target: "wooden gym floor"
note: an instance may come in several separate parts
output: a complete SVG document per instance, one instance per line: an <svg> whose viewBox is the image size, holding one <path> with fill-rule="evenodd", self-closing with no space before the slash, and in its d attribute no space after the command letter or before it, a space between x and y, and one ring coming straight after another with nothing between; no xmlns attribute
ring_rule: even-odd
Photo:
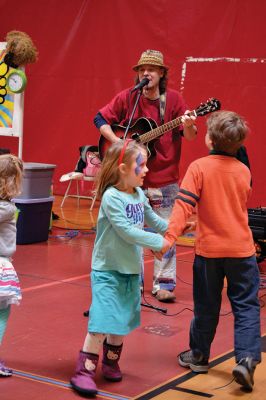
<svg viewBox="0 0 266 400"><path fill-rule="evenodd" d="M62 197L57 197L52 210L61 218L53 221L53 227L47 242L18 246L14 259L14 264L19 275L23 291L23 300L19 307L13 307L4 341L0 349L0 356L14 371L14 377L0 379L0 400L7 400L64 400L81 398L69 387L69 380L74 371L78 352L82 345L86 333L87 318L82 315L90 306L90 264L98 210L96 206L92 213L89 213L89 202L83 199L78 208L76 199L68 198L62 210L59 206ZM224 295L219 326L212 348L211 359L211 368L208 374L197 375L178 366L176 355L180 352L188 348L188 330L193 308L192 293L192 271L193 249L190 238L181 242L177 247L177 301L172 304L162 304L151 296L152 272L152 258L148 252L145 256L145 282L143 303L147 302L156 306L166 308L166 314L142 306L142 325L126 338L120 364L124 375L123 380L118 383L109 383L103 380L99 370L97 374L97 384L99 388L97 399L116 399L196 400L208 398L229 400L239 398L258 400L265 398L266 386L265 367L266 338L263 336L263 361L257 368L255 376L255 387L253 393L244 393L232 379L231 372L234 366L233 347L233 320L228 301ZM262 335L266 333L265 289L260 289L261 305Z"/></svg>

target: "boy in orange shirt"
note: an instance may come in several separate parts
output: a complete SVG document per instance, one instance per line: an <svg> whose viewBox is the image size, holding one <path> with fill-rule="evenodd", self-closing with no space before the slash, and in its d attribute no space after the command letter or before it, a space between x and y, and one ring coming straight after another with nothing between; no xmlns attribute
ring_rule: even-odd
<svg viewBox="0 0 266 400"><path fill-rule="evenodd" d="M197 204L197 215L198 219L193 270L194 317L191 322L190 331L190 350L182 352L178 357L179 365L190 368L193 372L204 373L208 372L208 362L211 344L214 338L219 319L224 281L225 276L227 280L227 294L231 304L234 317L234 342L236 365L232 372L236 382L248 390L252 390L254 383L253 375L256 366L261 360L260 315L260 307L258 298L259 280L259 273L255 255L255 250L251 231L248 225L247 201L251 191L251 175L248 167L234 157L247 136L248 128L243 118L233 112L221 111L212 114L207 121L207 132L205 140L207 146L210 150L210 154L191 163L183 180L170 218L169 225L165 238L173 244L182 233L186 225L186 221Z"/></svg>

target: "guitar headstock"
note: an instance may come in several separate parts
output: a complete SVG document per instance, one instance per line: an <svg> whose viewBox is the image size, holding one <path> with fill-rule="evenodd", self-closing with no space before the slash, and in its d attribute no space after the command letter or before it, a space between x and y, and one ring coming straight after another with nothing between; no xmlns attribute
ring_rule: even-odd
<svg viewBox="0 0 266 400"><path fill-rule="evenodd" d="M200 104L195 111L197 116L203 116L207 114L218 110L221 108L221 104L220 101L214 98L210 98L207 102L203 103Z"/></svg>

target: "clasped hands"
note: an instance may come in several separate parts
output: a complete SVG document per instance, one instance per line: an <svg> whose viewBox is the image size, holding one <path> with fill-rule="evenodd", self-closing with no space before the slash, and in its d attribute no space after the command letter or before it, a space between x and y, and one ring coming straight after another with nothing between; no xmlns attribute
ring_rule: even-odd
<svg viewBox="0 0 266 400"><path fill-rule="evenodd" d="M158 260L162 260L164 254L169 251L174 244L169 242L167 239L163 238L163 246L161 250L157 252L153 251L152 252L154 255ZM194 222L190 221L192 222L187 222L184 231L183 229L183 234L188 232L191 231L195 230L196 226L196 222Z"/></svg>

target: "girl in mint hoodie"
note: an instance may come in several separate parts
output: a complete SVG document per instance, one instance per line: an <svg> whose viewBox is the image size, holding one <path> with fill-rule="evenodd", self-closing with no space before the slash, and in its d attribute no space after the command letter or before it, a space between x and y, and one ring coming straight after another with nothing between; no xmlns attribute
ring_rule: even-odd
<svg viewBox="0 0 266 400"><path fill-rule="evenodd" d="M101 201L97 225L97 231L92 258L91 286L92 290L92 302L89 314L88 332L82 349L80 353L75 374L70 381L73 388L80 393L91 395L97 394L97 388L95 382L95 375L101 349L103 346L102 372L105 379L112 381L120 381L122 377L118 362L121 354L123 343L123 337L140 325L140 277L142 261L142 248L146 247L155 251L162 250L166 251L170 248L169 244L161 235L167 230L167 222L155 214L141 188L145 176L148 170L147 165L147 151L143 146L134 141L129 139L113 144L108 150L103 161L98 181L97 190L98 197ZM144 223L160 234L144 231Z"/></svg>

